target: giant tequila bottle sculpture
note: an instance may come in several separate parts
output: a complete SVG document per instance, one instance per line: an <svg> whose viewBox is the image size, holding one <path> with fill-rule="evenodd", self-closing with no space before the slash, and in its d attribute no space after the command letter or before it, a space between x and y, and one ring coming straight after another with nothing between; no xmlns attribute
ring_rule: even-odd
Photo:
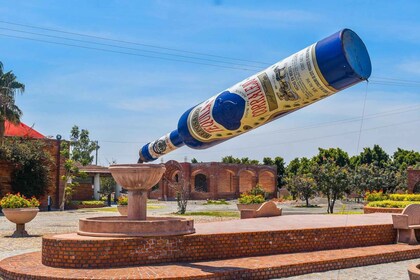
<svg viewBox="0 0 420 280"><path fill-rule="evenodd" d="M371 62L365 45L356 33L348 29L344 29L310 46L231 87L186 111L180 118L177 129L155 141L149 143L141 148L139 162L153 161L159 157L184 145L196 149L205 149L253 129L333 94L346 88L368 79L371 73Z"/></svg>

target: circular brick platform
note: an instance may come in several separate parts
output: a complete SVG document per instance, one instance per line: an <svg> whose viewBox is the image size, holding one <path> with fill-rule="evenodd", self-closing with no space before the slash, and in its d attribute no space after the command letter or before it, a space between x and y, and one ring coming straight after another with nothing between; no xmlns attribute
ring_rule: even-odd
<svg viewBox="0 0 420 280"><path fill-rule="evenodd" d="M416 258L420 257L420 247L403 244L377 246L310 252L295 254L285 254L243 258L238 258L200 262L190 262L116 268L102 269L69 269L48 267L41 263L41 254L38 252L25 254L5 259L0 262L0 276L7 280L22 280L83 279L181 279L185 280L200 279L218 280L227 279L269 279L352 267L376 264Z"/></svg>
<svg viewBox="0 0 420 280"><path fill-rule="evenodd" d="M147 220L128 220L126 216L110 216L108 217L103 217L83 218L79 220L79 231L77 232L79 235L100 237L124 237L167 236L172 236L190 234L195 232L193 219L189 219L174 217L147 217Z"/></svg>

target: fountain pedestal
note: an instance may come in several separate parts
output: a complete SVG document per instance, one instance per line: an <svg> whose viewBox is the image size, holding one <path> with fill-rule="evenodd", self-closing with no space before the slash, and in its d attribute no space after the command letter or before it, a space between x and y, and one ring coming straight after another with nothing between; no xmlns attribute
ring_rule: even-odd
<svg viewBox="0 0 420 280"><path fill-rule="evenodd" d="M181 235L190 234L195 232L193 220L189 219L174 217L147 217L147 193L149 189L158 183L165 171L165 166L160 164L124 164L122 165L111 165L109 168L116 182L128 191L128 212L127 216L121 216L84 218L79 220L79 229L78 234L83 236L106 237L139 237L162 236Z"/></svg>
<svg viewBox="0 0 420 280"><path fill-rule="evenodd" d="M130 220L146 220L147 218L147 191L139 190L129 190L128 193L128 212L127 219Z"/></svg>

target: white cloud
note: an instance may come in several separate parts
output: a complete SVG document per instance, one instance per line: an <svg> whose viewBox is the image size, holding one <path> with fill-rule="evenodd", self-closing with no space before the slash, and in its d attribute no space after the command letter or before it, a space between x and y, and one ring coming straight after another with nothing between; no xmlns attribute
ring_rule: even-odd
<svg viewBox="0 0 420 280"><path fill-rule="evenodd" d="M419 76L420 76L420 60L416 59L412 59L414 60L404 62L399 65L398 64L398 69L399 69L407 73L412 74Z"/></svg>

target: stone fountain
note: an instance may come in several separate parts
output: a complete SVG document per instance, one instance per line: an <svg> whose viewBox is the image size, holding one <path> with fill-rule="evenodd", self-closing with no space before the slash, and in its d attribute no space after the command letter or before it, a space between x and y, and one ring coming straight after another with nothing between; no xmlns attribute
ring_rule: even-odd
<svg viewBox="0 0 420 280"><path fill-rule="evenodd" d="M97 217L89 218L83 218L79 220L79 230L77 234L87 236L110 237L145 236L161 236L190 234L195 232L193 222L193 220L189 219L173 217L147 217L147 193L149 189L158 183L165 171L165 166L162 164L120 164L116 165L111 165L109 169L116 182L128 191L128 216L122 216Z"/></svg>

